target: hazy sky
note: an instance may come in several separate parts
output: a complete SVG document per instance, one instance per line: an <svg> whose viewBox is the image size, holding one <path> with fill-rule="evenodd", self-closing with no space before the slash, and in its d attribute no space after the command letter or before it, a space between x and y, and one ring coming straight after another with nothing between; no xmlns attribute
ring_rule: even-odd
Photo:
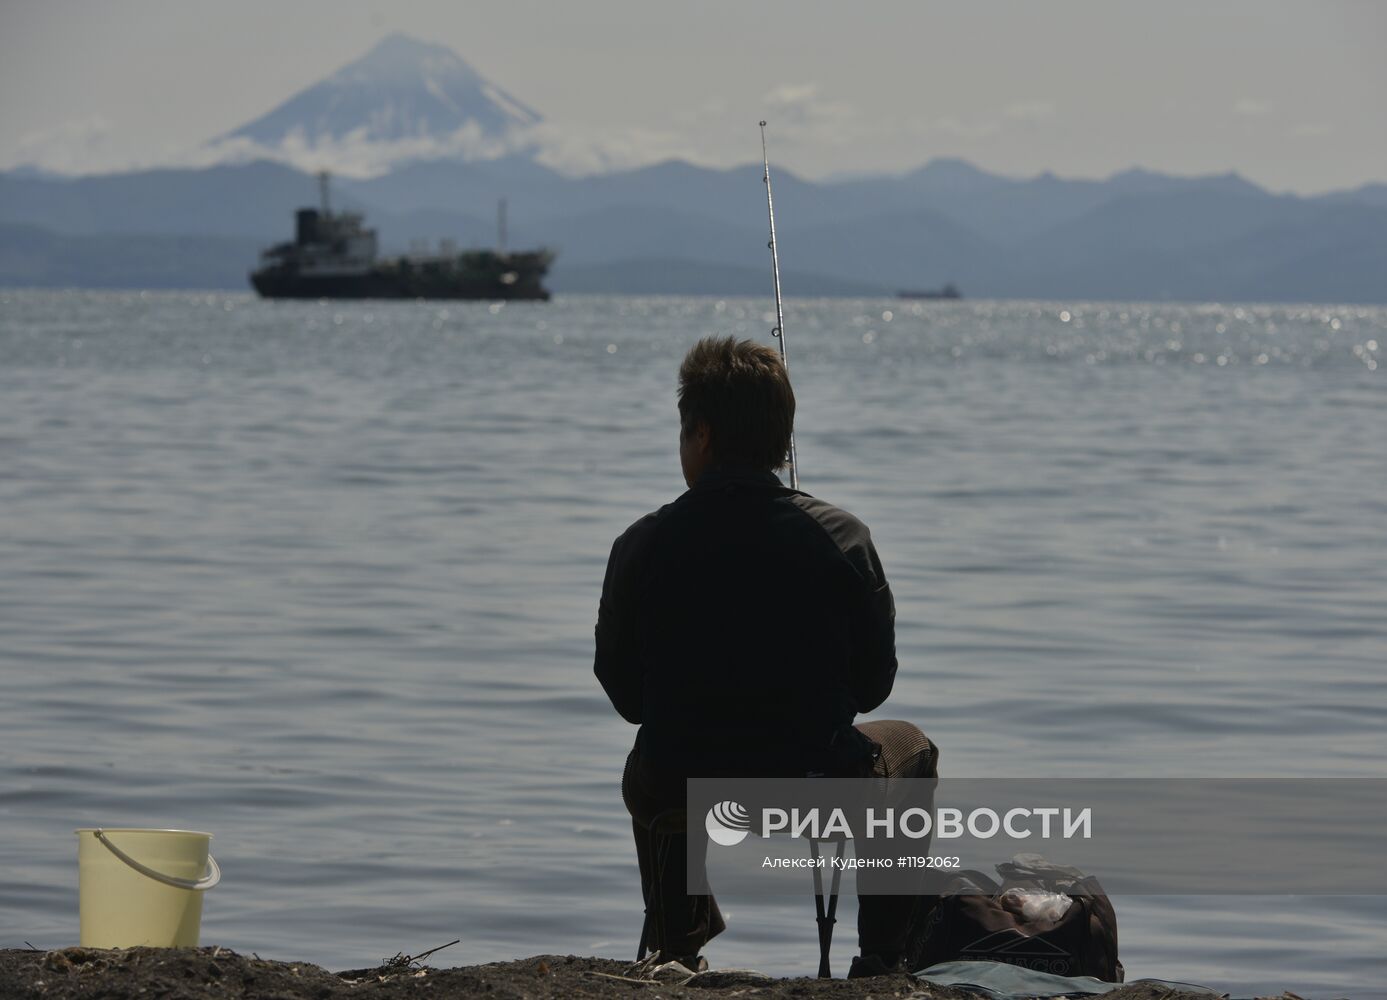
<svg viewBox="0 0 1387 1000"><path fill-rule="evenodd" d="M769 118L778 162L805 175L905 170L937 156L960 156L1002 173L1101 176L1135 165L1177 173L1239 172L1275 190L1318 191L1387 179L1387 4L1371 2L1024 2L854 2L598 0L460 2L456 0L0 0L0 167L33 159L78 171L165 160L259 115L397 31L450 46L484 75L536 109L571 141L575 169L599 152L611 163L634 164L675 156L718 166L758 159L757 119Z"/></svg>

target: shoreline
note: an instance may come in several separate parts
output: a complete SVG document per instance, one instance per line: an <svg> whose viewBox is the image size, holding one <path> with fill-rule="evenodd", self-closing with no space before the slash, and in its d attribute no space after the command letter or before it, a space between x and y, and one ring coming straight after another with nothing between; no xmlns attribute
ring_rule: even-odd
<svg viewBox="0 0 1387 1000"><path fill-rule="evenodd" d="M696 998L751 997L778 1000L909 998L916 1000L972 1000L985 995L958 987L939 986L902 974L857 980L771 977L744 970L712 970L691 978L673 968L646 980L629 977L631 962L607 958L547 955L454 968L437 968L401 957L384 965L334 973L310 963L268 960L211 946L194 949L99 949L75 947L54 950L0 949L0 993L8 1000L112 1000L123 997L157 997L171 1000L339 1000L355 996L393 1000L420 997L446 999L484 996L493 1000L620 997L683 1000ZM1136 982L1102 995L1109 1000L1210 1000L1212 994L1173 990L1164 985ZM1300 1000L1287 992L1284 1000Z"/></svg>

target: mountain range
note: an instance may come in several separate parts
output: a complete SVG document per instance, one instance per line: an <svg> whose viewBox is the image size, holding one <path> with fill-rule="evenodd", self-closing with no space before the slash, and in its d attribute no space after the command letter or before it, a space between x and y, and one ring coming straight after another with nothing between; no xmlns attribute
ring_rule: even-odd
<svg viewBox="0 0 1387 1000"><path fill-rule="evenodd" d="M476 73L447 48L392 35L356 62L218 140L231 156L257 156L198 169L167 168L68 179L21 169L0 174L0 285L243 288L259 249L290 236L293 209L316 202L316 183L308 167L334 155L373 156L382 166L376 176L334 179L333 204L365 212L390 250L448 237L465 246L492 244L497 199L508 201L511 246L547 244L560 252L548 283L558 292L762 294L769 288L766 214L761 166L714 169L677 161L586 177L567 176L543 165L533 138L541 115ZM1313 197L1273 194L1235 174L1184 178L1133 169L1102 180L1000 177L958 159L935 159L911 173L815 183L773 166L782 267L788 295L880 295L955 282L971 297L1387 302L1387 184Z"/></svg>

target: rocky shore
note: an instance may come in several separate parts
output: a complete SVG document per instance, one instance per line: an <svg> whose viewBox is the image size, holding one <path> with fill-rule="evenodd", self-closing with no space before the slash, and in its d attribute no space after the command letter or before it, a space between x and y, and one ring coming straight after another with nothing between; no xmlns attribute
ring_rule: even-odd
<svg viewBox="0 0 1387 1000"><path fill-rule="evenodd" d="M783 1000L906 998L918 1000L976 1000L979 995L958 988L934 986L903 974L860 980L777 979L735 970L714 970L695 976L671 968L651 979L633 978L628 962L599 958L550 955L458 968L432 968L402 957L377 967L334 973L312 964L266 960L221 948L100 950L74 947L60 950L0 950L0 995L7 1000L122 1000L127 997L154 1000L310 1000L428 998L435 1000L481 997L503 1000L526 998L574 998L629 997L633 1000L708 1000L731 997ZM1209 1000L1209 996L1132 983L1106 995L1111 1000Z"/></svg>

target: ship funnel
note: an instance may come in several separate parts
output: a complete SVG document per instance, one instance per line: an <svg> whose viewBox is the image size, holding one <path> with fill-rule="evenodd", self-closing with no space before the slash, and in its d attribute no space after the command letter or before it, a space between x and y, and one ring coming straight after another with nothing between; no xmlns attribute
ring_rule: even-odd
<svg viewBox="0 0 1387 1000"><path fill-rule="evenodd" d="M317 209L306 208L296 211L296 243L301 246L319 242L319 221L320 215Z"/></svg>

